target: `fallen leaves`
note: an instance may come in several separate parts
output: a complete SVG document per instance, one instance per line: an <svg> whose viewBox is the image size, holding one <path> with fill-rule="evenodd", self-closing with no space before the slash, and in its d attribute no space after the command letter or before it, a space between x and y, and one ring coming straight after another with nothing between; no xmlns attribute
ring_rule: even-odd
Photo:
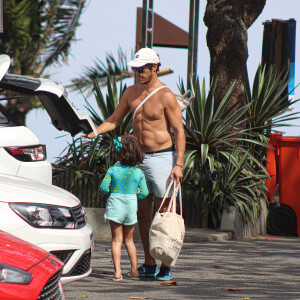
<svg viewBox="0 0 300 300"><path fill-rule="evenodd" d="M177 282L175 281L168 280L164 281L160 284L163 285L170 285L177 286Z"/></svg>
<svg viewBox="0 0 300 300"><path fill-rule="evenodd" d="M106 275L110 273L106 271L94 271L93 269L93 273L98 274L106 274Z"/></svg>
<svg viewBox="0 0 300 300"><path fill-rule="evenodd" d="M224 288L225 291L227 291L240 292L244 290L240 289L228 288Z"/></svg>

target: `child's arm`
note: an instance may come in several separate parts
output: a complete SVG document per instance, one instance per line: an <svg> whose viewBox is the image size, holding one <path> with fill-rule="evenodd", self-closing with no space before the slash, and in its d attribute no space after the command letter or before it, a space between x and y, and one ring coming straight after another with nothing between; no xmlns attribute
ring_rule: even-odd
<svg viewBox="0 0 300 300"><path fill-rule="evenodd" d="M100 186L100 190L104 193L106 194L110 193L111 180L111 176L112 172L111 169L109 169L106 174Z"/></svg>
<svg viewBox="0 0 300 300"><path fill-rule="evenodd" d="M147 197L149 193L147 186L145 177L142 171L141 172L141 176L138 187L140 189L140 193L136 195L138 199L143 199Z"/></svg>

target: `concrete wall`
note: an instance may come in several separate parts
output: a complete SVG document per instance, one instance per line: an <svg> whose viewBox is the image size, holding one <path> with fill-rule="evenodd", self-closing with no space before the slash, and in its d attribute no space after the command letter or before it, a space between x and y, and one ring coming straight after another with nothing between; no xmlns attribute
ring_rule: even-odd
<svg viewBox="0 0 300 300"><path fill-rule="evenodd" d="M261 199L261 204L262 210L259 218L255 224L253 224L249 221L245 223L240 215L237 211L237 208L233 206L230 207L229 212L224 211L222 215L220 229L222 231L230 231L233 233L233 237L237 239L241 239L247 237L252 237L258 235L263 235L267 233L267 223L268 209L267 205L263 199Z"/></svg>
<svg viewBox="0 0 300 300"><path fill-rule="evenodd" d="M254 225L249 222L248 223L244 223L241 217L238 213L236 208L232 206L228 212L224 211L222 216L221 221L220 231L232 233L233 238L238 239L259 235L267 234L267 221L268 209L266 204L262 199L261 201L262 210L260 217ZM105 208L86 208L87 212L88 220L89 225L91 225L93 229L94 237L95 241L102 241L111 242L111 233L110 228L109 221L104 219ZM206 230L200 228L198 229L194 228L190 230L194 238L200 239L199 235L207 234ZM134 241L140 241L140 238L138 226L136 224L134 234ZM188 240L188 231L186 236L185 240ZM186 228L187 231L190 229ZM194 232L197 231L197 234Z"/></svg>
<svg viewBox="0 0 300 300"><path fill-rule="evenodd" d="M93 230L94 238L95 241L103 241L110 242L111 240L111 232L110 227L109 220L105 220L104 216L105 210L104 208L86 208L88 220L89 225L92 226ZM134 240L136 241L140 241L138 226L136 224L134 234Z"/></svg>

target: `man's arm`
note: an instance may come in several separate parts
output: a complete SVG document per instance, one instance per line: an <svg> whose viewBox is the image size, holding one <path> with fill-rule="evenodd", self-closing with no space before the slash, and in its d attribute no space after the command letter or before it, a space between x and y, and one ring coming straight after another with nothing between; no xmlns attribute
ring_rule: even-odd
<svg viewBox="0 0 300 300"><path fill-rule="evenodd" d="M100 135L113 130L117 127L118 127L121 122L125 117L130 110L130 108L127 101L128 97L128 89L126 89L120 101L120 102L111 116L104 121L98 128L97 126L97 135ZM88 134L82 134L83 138L84 137L90 138L90 139L95 137L95 134L96 133L92 132Z"/></svg>
<svg viewBox="0 0 300 300"><path fill-rule="evenodd" d="M177 156L176 164L171 173L171 181L175 177L177 185L183 176L183 172L182 171L184 163L184 157L186 142L184 128L182 118L182 112L174 94L172 93L167 93L166 96L165 109L167 118L174 133Z"/></svg>

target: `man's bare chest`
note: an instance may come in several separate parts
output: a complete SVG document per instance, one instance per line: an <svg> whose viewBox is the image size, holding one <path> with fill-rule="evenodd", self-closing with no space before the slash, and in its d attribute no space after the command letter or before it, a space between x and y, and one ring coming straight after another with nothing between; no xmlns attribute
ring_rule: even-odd
<svg viewBox="0 0 300 300"><path fill-rule="evenodd" d="M158 120L162 118L164 118L164 108L159 97L155 97L155 95L152 96L152 97L147 100L144 104L139 107L138 106L140 105L144 98L140 97L134 100L129 104L130 108L133 113L135 112L135 118L141 119L154 120Z"/></svg>

